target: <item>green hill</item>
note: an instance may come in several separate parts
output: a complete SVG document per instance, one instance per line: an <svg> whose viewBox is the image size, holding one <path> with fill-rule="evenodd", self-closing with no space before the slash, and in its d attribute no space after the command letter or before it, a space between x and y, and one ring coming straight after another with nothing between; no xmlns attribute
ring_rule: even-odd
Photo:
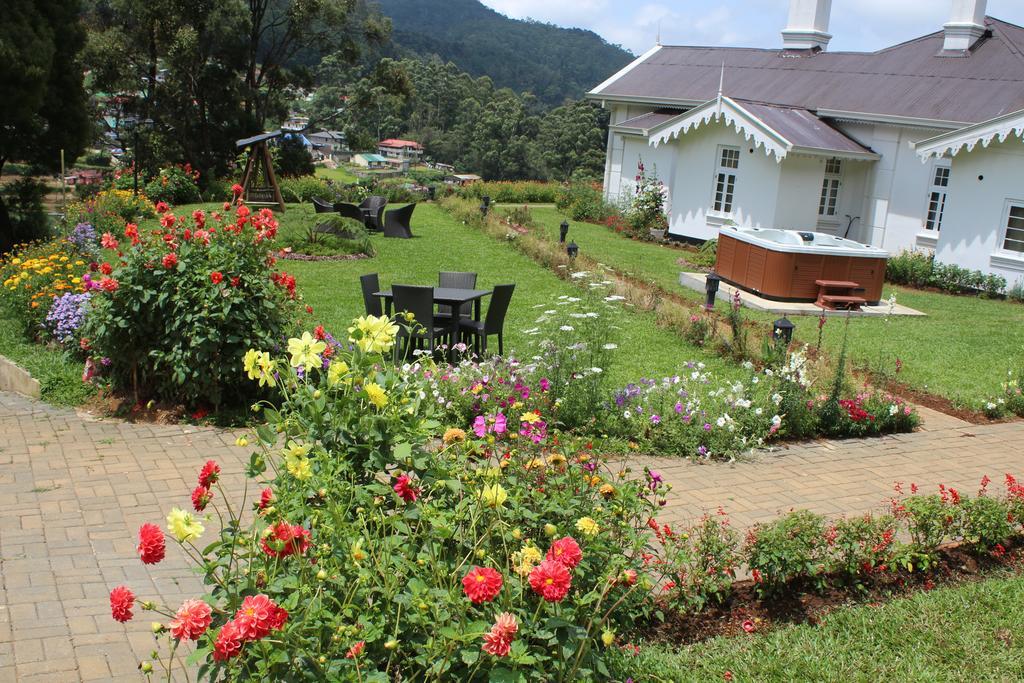
<svg viewBox="0 0 1024 683"><path fill-rule="evenodd" d="M393 23L392 39L397 57L412 54L422 56L437 55L444 61L450 61L474 77L489 76L498 87L508 87L518 92L528 91L547 104L557 105L567 98L575 99L631 61L632 55L621 47L610 44L592 31L559 27L544 23L511 19L485 6L477 0L377 0L381 13L391 18Z"/></svg>

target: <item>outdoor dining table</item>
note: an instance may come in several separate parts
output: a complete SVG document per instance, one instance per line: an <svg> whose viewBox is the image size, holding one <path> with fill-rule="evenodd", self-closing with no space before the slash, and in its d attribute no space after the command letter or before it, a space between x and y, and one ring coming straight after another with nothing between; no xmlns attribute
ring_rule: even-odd
<svg viewBox="0 0 1024 683"><path fill-rule="evenodd" d="M450 306L453 314L451 321L451 334L452 346L457 342L461 306L472 301L474 306L473 319L479 321L481 317L481 302L483 297L492 294L492 290L485 290L435 287L433 291L433 299L434 305L443 304ZM393 295L391 289L375 292L374 295L384 299L385 311L390 316L393 305Z"/></svg>

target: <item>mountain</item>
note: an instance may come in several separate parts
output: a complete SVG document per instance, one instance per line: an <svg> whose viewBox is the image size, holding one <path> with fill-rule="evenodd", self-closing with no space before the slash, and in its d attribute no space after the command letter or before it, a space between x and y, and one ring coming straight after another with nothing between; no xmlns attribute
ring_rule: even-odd
<svg viewBox="0 0 1024 683"><path fill-rule="evenodd" d="M511 19L487 7L477 0L377 0L381 13L391 18L393 25L392 39L397 56L417 55L423 57L436 55L444 61L450 61L474 77L489 76L497 87L508 87L518 92L529 91L546 104L559 105L567 98L576 99L630 62L634 57L619 46L611 45L594 32L575 28L563 28L544 23Z"/></svg>

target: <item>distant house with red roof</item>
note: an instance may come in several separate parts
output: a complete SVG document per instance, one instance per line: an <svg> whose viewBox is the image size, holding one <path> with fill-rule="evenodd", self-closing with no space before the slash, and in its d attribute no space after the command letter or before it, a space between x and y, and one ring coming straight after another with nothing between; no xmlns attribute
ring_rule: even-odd
<svg viewBox="0 0 1024 683"><path fill-rule="evenodd" d="M414 141L399 139L386 139L379 142L378 147L378 154L390 160L407 161L413 163L419 162L422 158L424 150L422 145Z"/></svg>

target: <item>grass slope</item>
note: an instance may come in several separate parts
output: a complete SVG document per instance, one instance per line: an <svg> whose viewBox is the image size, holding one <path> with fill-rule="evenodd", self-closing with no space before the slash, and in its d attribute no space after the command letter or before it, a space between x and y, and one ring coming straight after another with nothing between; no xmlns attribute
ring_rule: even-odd
<svg viewBox="0 0 1024 683"><path fill-rule="evenodd" d="M829 615L822 626L799 625L751 636L719 638L675 650L663 645L643 647L639 656L617 658L617 681L631 676L635 682L722 681L729 670L734 681L814 681L818 682L923 681L1024 681L1024 619L1024 577L1016 576L959 585L919 594L876 607L861 606L839 610Z"/></svg>
<svg viewBox="0 0 1024 683"><path fill-rule="evenodd" d="M82 382L83 363L73 358L57 348L30 343L21 333L21 323L10 318L0 316L0 354L11 360L29 372L41 384L41 398L46 402L57 405L74 406L83 403L94 393L93 388Z"/></svg>
<svg viewBox="0 0 1024 683"><path fill-rule="evenodd" d="M853 318L850 323L849 354L855 365L893 374L896 357L904 364L898 379L914 388L945 396L955 402L977 407L998 391L1008 368L1024 366L1024 306L1013 302L954 296L886 285L883 296L895 293L898 302L928 314L922 318ZM581 251L618 270L682 295L700 305L703 295L678 285L679 272L685 267L677 263L682 254L676 249L627 239L602 226L571 221L569 236L579 244ZM552 207L534 207L531 213L545 231L556 237L563 216ZM836 356L841 346L844 326L840 318L827 321L824 331L824 349ZM797 340L814 345L817 341L817 321L815 317L794 317ZM744 310L748 318L768 323L777 316Z"/></svg>

